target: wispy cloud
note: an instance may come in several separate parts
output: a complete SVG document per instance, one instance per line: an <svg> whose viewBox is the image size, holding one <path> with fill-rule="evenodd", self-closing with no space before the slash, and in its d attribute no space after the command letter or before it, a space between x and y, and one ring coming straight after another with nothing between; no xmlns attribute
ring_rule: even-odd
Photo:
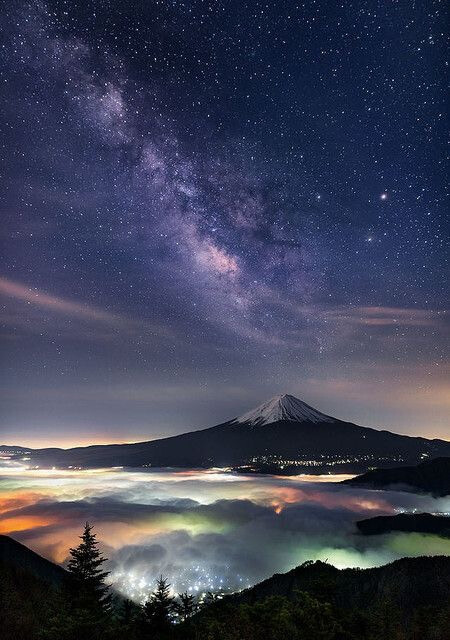
<svg viewBox="0 0 450 640"><path fill-rule="evenodd" d="M77 302L47 294L40 290L34 287L28 287L24 285L5 278L0 278L0 293L7 296L60 313L67 314L74 317L86 318L94 321L111 322L116 322L121 319L115 315L84 303Z"/></svg>
<svg viewBox="0 0 450 640"><path fill-rule="evenodd" d="M339 307L327 313L328 315L338 320L343 320L354 324L378 326L389 326L393 325L404 326L431 326L443 323L446 313L445 311L437 311L424 309L381 306L360 306L356 307Z"/></svg>
<svg viewBox="0 0 450 640"><path fill-rule="evenodd" d="M136 320L119 314L113 313L87 303L51 295L35 287L31 287L15 281L0 277L0 295L23 302L33 307L39 307L51 313L63 315L75 320L87 321L91 323L99 323L112 329L126 333L141 331L150 331L159 335L169 335L173 333L165 326L149 322L145 320ZM10 323L16 323L17 319L16 314L12 313L4 318Z"/></svg>

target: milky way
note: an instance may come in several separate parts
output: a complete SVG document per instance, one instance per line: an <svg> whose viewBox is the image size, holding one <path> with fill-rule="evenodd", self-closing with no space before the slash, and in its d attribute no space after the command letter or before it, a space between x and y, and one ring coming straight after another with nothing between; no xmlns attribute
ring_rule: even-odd
<svg viewBox="0 0 450 640"><path fill-rule="evenodd" d="M444 166L444 9L438 1L423 4L363 2L332 6L330 2L91 2L5 3L2 79L6 99L3 122L4 141L3 256L0 284L3 306L2 435L10 443L82 442L142 439L218 423L279 392L292 392L329 414L372 426L383 425L408 433L448 436L445 393Z"/></svg>

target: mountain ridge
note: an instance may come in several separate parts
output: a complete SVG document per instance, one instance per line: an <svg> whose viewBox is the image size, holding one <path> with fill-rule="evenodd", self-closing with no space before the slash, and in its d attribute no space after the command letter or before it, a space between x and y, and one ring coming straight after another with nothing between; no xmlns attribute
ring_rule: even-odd
<svg viewBox="0 0 450 640"><path fill-rule="evenodd" d="M412 558L405 557L381 566L363 569L355 568L339 569L330 564L319 561L313 562L309 561L285 573L277 574L239 593L227 596L229 600L241 603L255 603L273 595L281 595L293 600L300 591L306 591L321 598L326 590L329 598L341 607L357 607L363 609L367 607L382 604L387 597L394 604L402 608L408 618L417 606L446 605L450 594L450 558L446 556L423 556Z"/></svg>
<svg viewBox="0 0 450 640"><path fill-rule="evenodd" d="M414 466L408 466L396 467L387 469L383 468L370 470L359 476L343 481L343 484L359 487L374 489L382 489L395 488L396 490L425 492L438 496L450 495L450 457L439 457L432 460L425 460Z"/></svg>
<svg viewBox="0 0 450 640"><path fill-rule="evenodd" d="M425 457L450 456L450 442L402 435L385 430L381 431L347 422L326 415L295 397L285 394L275 397L241 416L215 426L155 440L129 444L93 445L68 449L49 448L29 450L30 466L80 467L84 468L101 467L224 467L247 471L274 473L298 473L349 472L360 473L372 467L405 464L415 464ZM12 455L13 460L21 461L21 454Z"/></svg>
<svg viewBox="0 0 450 640"><path fill-rule="evenodd" d="M36 577L42 579L50 585L54 587L58 587L62 585L67 576L65 569L33 551L25 545L17 541L12 537L0 534L0 564L11 566L19 570L24 570Z"/></svg>
<svg viewBox="0 0 450 640"><path fill-rule="evenodd" d="M362 569L353 568L341 569L320 561L309 561L285 573L277 574L245 590L211 600L183 624L177 625L170 636L187 639L213 637L208 630L214 630L214 637L255 639L254 627L261 631L271 630L270 638L279 637L279 618L272 618L281 611L284 619L290 622L289 630L298 629L301 638L367 638L395 638L434 640L448 638L450 582L450 558L445 555L414 558L403 558L378 567ZM65 616L71 592L66 590L64 578L60 585L49 579L48 564L59 575L68 575L62 568L38 556L42 574L23 565L23 558L36 553L3 535L0 539L0 553L3 546L12 549L6 565L0 557L0 616L4 640L37 640L51 633L52 638L61 638L60 630L77 631L63 636L68 638L95 637L92 633L87 635L82 611L69 609L70 619ZM95 638L149 638L139 607L114 594L113 610L108 618L96 621ZM63 624L57 618L63 605ZM236 629L238 633L226 634L229 627ZM270 637L267 633L256 637Z"/></svg>
<svg viewBox="0 0 450 640"><path fill-rule="evenodd" d="M400 513L393 515L382 515L364 519L356 522L357 529L364 535L378 535L388 533L395 531L432 534L450 538L450 516L441 514L421 513Z"/></svg>

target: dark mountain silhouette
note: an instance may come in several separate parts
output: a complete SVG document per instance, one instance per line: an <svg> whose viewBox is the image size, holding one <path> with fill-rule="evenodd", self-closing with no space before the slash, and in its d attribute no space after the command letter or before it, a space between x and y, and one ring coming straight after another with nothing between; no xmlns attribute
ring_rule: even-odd
<svg viewBox="0 0 450 640"><path fill-rule="evenodd" d="M369 569L338 569L331 565L319 561L306 563L284 574L276 574L270 578L229 598L242 603L252 603L264 600L267 596L279 595L294 600L298 591L305 591L316 597L323 598L342 609L360 609L375 608L385 604L397 607L406 618L412 615L417 607L431 606L436 607L445 607L450 601L450 556L432 556L434 557L403 558L383 566Z"/></svg>
<svg viewBox="0 0 450 640"><path fill-rule="evenodd" d="M30 448L23 447L10 445L0 445L0 455L3 453L16 453L21 455L25 455L30 452Z"/></svg>
<svg viewBox="0 0 450 640"><path fill-rule="evenodd" d="M290 395L282 395L274 398L242 416L214 427L148 442L132 444L100 445L63 450L57 448L33 450L29 453L31 464L42 466L77 467L147 466L160 467L229 467L262 472L297 473L306 471L316 473L345 471L357 473L378 465L415 464L424 456L432 457L450 455L450 442L402 435L360 426L333 418L322 413Z"/></svg>
<svg viewBox="0 0 450 640"><path fill-rule="evenodd" d="M0 535L0 565L25 572L54 587L60 587L68 573L61 567L44 558L27 547L8 536Z"/></svg>
<svg viewBox="0 0 450 640"><path fill-rule="evenodd" d="M450 537L450 517L441 515L437 515L426 513L404 513L393 516L379 516L358 521L356 524L360 532L365 535L373 535L387 533L394 531L408 532L427 533Z"/></svg>
<svg viewBox="0 0 450 640"><path fill-rule="evenodd" d="M375 469L354 478L344 481L343 484L348 484L354 486L377 489L385 489L394 488L397 490L414 491L430 493L436 496L444 496L450 494L450 457L441 457L432 460L428 460L415 466L409 466L390 468Z"/></svg>
<svg viewBox="0 0 450 640"><path fill-rule="evenodd" d="M450 610L450 558L445 556L435 557L405 558L381 567L369 569L339 569L322 562L308 562L284 574L277 574L251 588L204 606L198 614L184 624L172 626L162 638L190 640L225 637L245 640L273 637L282 613L289 620L289 628L302 630L305 623L310 631L304 637L303 632L297 637L338 639L345 638L360 638L367 639L395 637L411 640L421 637L425 640L447 639ZM83 612L71 609L66 600L70 593L63 588L65 571L6 536L0 536L0 608L1 636L8 640L37 640L42 637L61 638L60 630L82 629L84 623ZM116 640L127 638L139 640L149 637L142 609L135 605L127 605L123 602L108 618L98 619L96 638ZM227 629L239 623L239 634L226 635ZM73 640L86 636L66 632L65 638ZM256 627L261 635L254 635Z"/></svg>
<svg viewBox="0 0 450 640"><path fill-rule="evenodd" d="M44 626L48 620L50 602L57 602L59 590L63 587L66 577L65 570L35 553L23 545L6 536L0 535L0 637L5 640L34 640L40 638L39 632Z"/></svg>

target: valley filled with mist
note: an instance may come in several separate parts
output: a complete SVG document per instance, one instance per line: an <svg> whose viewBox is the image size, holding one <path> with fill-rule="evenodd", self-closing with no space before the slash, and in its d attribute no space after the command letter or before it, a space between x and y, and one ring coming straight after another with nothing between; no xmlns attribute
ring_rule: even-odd
<svg viewBox="0 0 450 640"><path fill-rule="evenodd" d="M6 462L1 469L1 531L52 561L65 565L69 548L77 544L80 530L86 520L94 524L103 552L108 559L109 580L120 593L137 602L143 601L160 575L167 576L175 593L186 591L201 597L209 591L220 592L236 591L250 586L278 572L285 572L308 560L320 559L341 568L378 566L405 556L434 555L450 555L450 539L429 534L397 532L366 537L359 533L355 522L372 516L420 512L443 514L450 512L450 496L438 498L399 491L378 491L339 484L349 475L293 476L273 476L237 474L219 469L157 469L141 470L104 469L76 471L28 469L24 466Z"/></svg>

